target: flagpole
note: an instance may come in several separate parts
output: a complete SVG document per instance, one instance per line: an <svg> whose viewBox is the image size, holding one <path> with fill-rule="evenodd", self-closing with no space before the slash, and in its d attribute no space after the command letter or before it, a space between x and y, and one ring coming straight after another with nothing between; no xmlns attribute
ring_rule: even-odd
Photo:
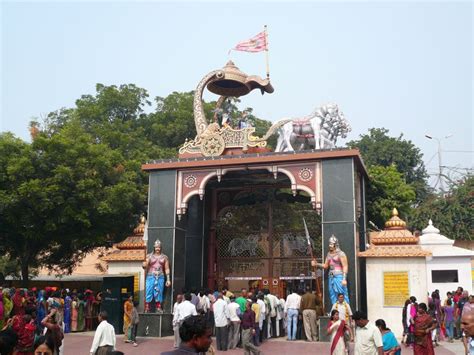
<svg viewBox="0 0 474 355"><path fill-rule="evenodd" d="M264 25L265 40L266 48L265 50L266 54L266 74L268 79L270 78L269 65L269 55L268 38L267 25Z"/></svg>

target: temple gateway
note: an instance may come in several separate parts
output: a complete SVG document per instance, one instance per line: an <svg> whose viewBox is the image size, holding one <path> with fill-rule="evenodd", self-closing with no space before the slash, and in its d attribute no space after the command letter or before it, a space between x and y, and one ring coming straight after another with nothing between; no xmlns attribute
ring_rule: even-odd
<svg viewBox="0 0 474 355"><path fill-rule="evenodd" d="M323 263L328 251L328 240L333 235L338 238L341 250L345 252L349 266L347 281L351 306L355 309L366 308L365 289L365 266L356 253L366 245L365 202L364 198L367 173L358 150L334 148L336 139L350 129L342 114L334 104L321 107L307 117L295 120L277 121L263 137L254 136L256 130L241 119L237 125L230 124L226 118L225 104L227 97L240 97L255 89L271 94L274 90L269 80L244 74L230 61L224 68L210 72L200 82L195 90L194 113L197 136L183 143L178 159L152 161L142 166L149 174L149 198L147 228L147 253L152 253L155 240L161 241L161 250L169 258L171 286L166 288L162 316L169 314L176 294L185 289L204 287L214 289L226 286L231 290L257 287L285 297L289 287L309 285L319 294L324 295L324 302L328 309L327 275L311 267L311 256ZM212 122L206 119L202 104L202 95L205 88L220 96ZM278 132L285 142L276 153L266 147L268 136ZM305 231L303 217L307 224L309 239Z"/></svg>

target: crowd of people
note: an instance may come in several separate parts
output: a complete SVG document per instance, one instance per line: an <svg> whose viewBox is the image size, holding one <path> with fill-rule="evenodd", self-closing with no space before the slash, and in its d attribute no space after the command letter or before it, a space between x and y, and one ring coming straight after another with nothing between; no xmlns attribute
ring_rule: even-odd
<svg viewBox="0 0 474 355"><path fill-rule="evenodd" d="M285 300L267 290L252 290L242 289L238 297L225 288L219 291L193 290L177 295L173 308L174 350L164 354L182 354L190 351L211 354L241 347L245 354L261 354L260 345L271 338L285 337L288 342L300 339L310 342L319 341L318 317L322 311L320 299L308 288L301 290L290 290ZM466 354L474 355L474 297L460 287L456 291L448 292L442 301L437 289L425 301L418 303L416 297L410 297L406 302L401 315L404 332L400 343L383 319L369 320L363 311L353 312L343 293L339 293L336 302L330 307L330 320L325 331L330 338L330 355L346 355L353 349L353 354L398 355L404 348L418 355L431 355L440 340L451 342L462 338ZM91 290L61 290L50 288L42 290L9 289L3 288L0 295L0 354L63 354L64 333L97 329L89 353L102 355L121 354L116 349L116 337L114 328L107 320L108 314L101 309L101 293L94 294ZM131 295L124 303L124 341L138 347L136 337L138 321L137 304ZM215 346L212 345L211 335L215 335Z"/></svg>
<svg viewBox="0 0 474 355"><path fill-rule="evenodd" d="M55 287L48 287L44 289L0 288L0 354L7 354L11 353L25 355L33 354L38 347L50 347L53 354L63 354L63 345L64 333L94 330L98 324L98 315L101 305L101 293L95 293L91 290L72 290L66 289L60 290Z"/></svg>
<svg viewBox="0 0 474 355"><path fill-rule="evenodd" d="M463 334L462 319L464 314L469 314L472 310L474 313L474 295L471 295L461 287L458 287L456 291L447 292L445 299L442 300L438 289L432 292L426 303L418 303L416 297L413 296L406 300L402 313L402 320L404 331L402 342L408 347L414 347L415 353L425 354L419 351L427 349L428 353L434 353L434 347L438 346L438 342L444 340L451 342L458 340L462 340L467 354L474 354L474 343L469 338ZM429 338L423 333L429 331Z"/></svg>
<svg viewBox="0 0 474 355"><path fill-rule="evenodd" d="M206 290L185 292L178 295L173 308L173 327L175 334L175 347L179 349L180 343L179 330L182 323L188 316L203 315L215 330L217 350L224 351L241 347L247 352L254 354L260 354L259 346L268 339L287 336L288 341L305 338L309 341L316 341L318 337L316 329L317 323L317 311L321 304L313 293L308 288L307 292L291 293L286 300L270 293L268 289L262 290L252 290L242 289L238 298L226 288L213 292Z"/></svg>

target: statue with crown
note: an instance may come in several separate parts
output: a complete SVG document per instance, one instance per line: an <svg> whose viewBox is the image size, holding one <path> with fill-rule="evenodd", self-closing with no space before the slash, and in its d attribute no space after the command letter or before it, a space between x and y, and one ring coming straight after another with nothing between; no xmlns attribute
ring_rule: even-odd
<svg viewBox="0 0 474 355"><path fill-rule="evenodd" d="M171 287L170 269L168 257L162 253L161 244L161 240L156 240L153 246L153 252L148 254L145 261L143 263L143 267L145 271L146 278L145 287L145 313L149 313L151 310L151 306L154 301L155 304L155 310L158 312L162 312L162 305L164 298L164 293L165 287Z"/></svg>

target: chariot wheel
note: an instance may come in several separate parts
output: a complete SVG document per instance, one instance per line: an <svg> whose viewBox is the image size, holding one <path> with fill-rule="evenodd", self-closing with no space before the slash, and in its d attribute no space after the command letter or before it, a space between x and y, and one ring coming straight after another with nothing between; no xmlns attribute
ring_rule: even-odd
<svg viewBox="0 0 474 355"><path fill-rule="evenodd" d="M224 152L225 146L225 142L222 136L221 136L217 134L211 134L209 135L201 138L201 151L204 156L209 157L219 156Z"/></svg>

